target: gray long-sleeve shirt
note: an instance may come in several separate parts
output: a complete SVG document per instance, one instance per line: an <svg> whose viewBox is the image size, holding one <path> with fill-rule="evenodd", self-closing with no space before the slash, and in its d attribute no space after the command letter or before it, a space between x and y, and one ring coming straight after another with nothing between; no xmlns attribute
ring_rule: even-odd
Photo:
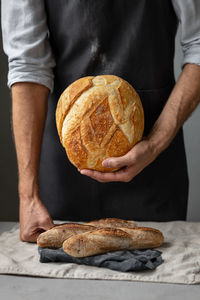
<svg viewBox="0 0 200 300"><path fill-rule="evenodd" d="M4 50L8 57L9 70L8 75L8 86L10 87L17 82L32 82L41 84L47 86L52 92L54 83L53 69L55 62L49 41L49 33L46 19L46 15L44 1L40 0L1 0L2 6L1 12L2 14L2 29ZM200 0L171 0L173 7L181 26L181 43L184 56L181 67L183 67L185 63L191 63L200 65Z"/></svg>

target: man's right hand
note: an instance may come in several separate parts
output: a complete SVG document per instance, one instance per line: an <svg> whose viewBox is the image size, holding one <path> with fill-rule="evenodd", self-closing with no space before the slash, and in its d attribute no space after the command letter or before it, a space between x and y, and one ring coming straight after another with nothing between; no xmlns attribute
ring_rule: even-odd
<svg viewBox="0 0 200 300"><path fill-rule="evenodd" d="M12 85L12 118L14 138L17 156L18 170L18 187L20 202L20 239L23 241L32 242L36 242L37 238L40 233L53 227L53 222L46 208L40 199L38 183L38 174L40 157L43 134L46 118L48 102L49 89L45 86L39 84L26 82L19 82Z"/></svg>
<svg viewBox="0 0 200 300"><path fill-rule="evenodd" d="M20 237L21 241L28 242L36 242L39 235L41 233L53 227L54 225L53 221L49 213L46 208L42 202L39 198L35 198L37 199L20 199Z"/></svg>

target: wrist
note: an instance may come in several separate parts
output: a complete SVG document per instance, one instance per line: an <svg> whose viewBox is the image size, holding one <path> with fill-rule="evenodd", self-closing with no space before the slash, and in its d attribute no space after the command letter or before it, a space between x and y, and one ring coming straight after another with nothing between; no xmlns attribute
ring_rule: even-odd
<svg viewBox="0 0 200 300"><path fill-rule="evenodd" d="M170 128L166 126L164 128L160 126L158 125L160 124L155 124L151 131L147 137L147 139L149 142L151 146L152 151L156 157L163 151L168 147L172 140L175 134L175 131Z"/></svg>
<svg viewBox="0 0 200 300"><path fill-rule="evenodd" d="M23 201L24 199L27 201L36 201L40 199L39 190L38 180L36 179L30 179L28 180L19 180L18 186L18 190L20 201Z"/></svg>

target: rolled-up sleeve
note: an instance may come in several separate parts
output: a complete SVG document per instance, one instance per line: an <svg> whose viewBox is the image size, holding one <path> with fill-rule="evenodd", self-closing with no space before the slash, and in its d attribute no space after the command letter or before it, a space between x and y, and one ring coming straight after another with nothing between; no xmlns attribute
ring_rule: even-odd
<svg viewBox="0 0 200 300"><path fill-rule="evenodd" d="M55 62L52 52L49 40L49 34L44 4L44 1L40 0L2 0L1 3L2 7L1 7L3 46L4 50L8 57L8 65L9 69L8 74L8 86L10 87L17 82L32 82L41 84L49 88L52 93L53 89L53 84L54 80L53 69Z"/></svg>
<svg viewBox="0 0 200 300"><path fill-rule="evenodd" d="M200 65L200 0L172 0L173 7L178 18L181 26L181 44L183 52L183 59L181 67L183 68L184 64L189 63Z"/></svg>

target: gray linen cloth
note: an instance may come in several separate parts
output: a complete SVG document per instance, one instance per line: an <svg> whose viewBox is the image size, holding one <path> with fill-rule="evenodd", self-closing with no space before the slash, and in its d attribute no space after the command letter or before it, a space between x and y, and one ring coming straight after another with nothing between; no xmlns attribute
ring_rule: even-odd
<svg viewBox="0 0 200 300"><path fill-rule="evenodd" d="M94 266L98 267L102 267L123 272L134 271L154 270L155 268L163 262L160 251L156 250L148 249L143 250L121 251L115 251L103 254L81 258L77 258L70 255L64 252L62 248L57 249L43 248L37 247L40 255L40 263L57 262L63 262Z"/></svg>
<svg viewBox="0 0 200 300"><path fill-rule="evenodd" d="M122 280L135 281L160 282L190 284L200 284L200 222L194 222L174 221L172 222L137 222L139 226L144 226L156 228L162 231L165 239L163 245L157 249L162 252L163 263L153 270L135 272L123 272L109 269L104 267L100 267L71 263L58 262L44 263L39 262L40 257L37 244L21 242L19 238L19 223L15 224L12 229L2 233L0 236L0 274L13 274L31 276L58 278L96 279L109 280ZM57 224L63 223L65 221L53 221Z"/></svg>

